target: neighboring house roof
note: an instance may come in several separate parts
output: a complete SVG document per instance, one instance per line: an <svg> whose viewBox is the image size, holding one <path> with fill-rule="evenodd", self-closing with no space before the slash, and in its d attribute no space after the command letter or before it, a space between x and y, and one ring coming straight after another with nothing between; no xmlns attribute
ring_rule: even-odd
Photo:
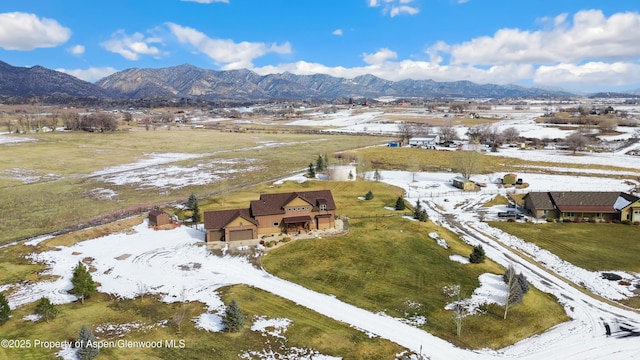
<svg viewBox="0 0 640 360"><path fill-rule="evenodd" d="M525 199L529 198L533 206L537 210L551 210L555 208L551 199L550 193L546 192L531 192L525 195Z"/></svg>
<svg viewBox="0 0 640 360"><path fill-rule="evenodd" d="M426 142L433 141L439 139L439 135L428 135L424 137L418 137L410 138L410 142L423 142L428 141Z"/></svg>
<svg viewBox="0 0 640 360"><path fill-rule="evenodd" d="M169 214L165 212L160 210L152 210L154 211L150 211L149 214L150 217L155 217L165 214Z"/></svg>
<svg viewBox="0 0 640 360"><path fill-rule="evenodd" d="M280 214L285 213L285 206L296 198L300 198L311 205L313 207L313 211L319 211L319 205L326 205L326 210L335 210L336 207L330 190L319 190L316 191L284 193L266 194L262 194L259 200L251 201L250 206L251 214L254 216L260 216Z"/></svg>
<svg viewBox="0 0 640 360"><path fill-rule="evenodd" d="M552 199L559 211L564 212L602 212L609 213L619 211L613 207L621 193L619 192L549 192Z"/></svg>
<svg viewBox="0 0 640 360"><path fill-rule="evenodd" d="M228 224L239 217L241 217L251 223L257 226L258 224L252 217L250 213L250 209L232 209L228 210L208 211L204 213L204 222L205 228L210 229L219 229L223 228Z"/></svg>
<svg viewBox="0 0 640 360"><path fill-rule="evenodd" d="M531 192L526 195L525 199L528 197L536 210L557 209L562 212L593 212L614 213L639 200L636 196L621 192Z"/></svg>

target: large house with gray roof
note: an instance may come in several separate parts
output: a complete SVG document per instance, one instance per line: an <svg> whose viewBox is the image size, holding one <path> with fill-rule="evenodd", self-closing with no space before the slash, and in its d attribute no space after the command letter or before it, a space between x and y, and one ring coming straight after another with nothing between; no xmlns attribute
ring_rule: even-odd
<svg viewBox="0 0 640 360"><path fill-rule="evenodd" d="M232 241L256 239L261 235L267 235L279 233L294 234L316 230L331 229L335 227L335 214L336 206L330 190L311 191L267 194L260 195L260 200L250 201L250 208L212 211L204 212L204 223L207 242L216 241Z"/></svg>
<svg viewBox="0 0 640 360"><path fill-rule="evenodd" d="M640 197L622 192L586 192L576 191L574 192L530 192L524 196L524 208L528 210L532 217L546 219L544 218L578 221L600 221L627 220L633 222L640 222Z"/></svg>

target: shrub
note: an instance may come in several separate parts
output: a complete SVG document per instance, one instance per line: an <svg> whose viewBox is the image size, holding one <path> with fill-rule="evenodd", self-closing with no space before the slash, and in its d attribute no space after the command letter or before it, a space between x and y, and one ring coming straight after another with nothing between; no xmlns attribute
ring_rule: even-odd
<svg viewBox="0 0 640 360"><path fill-rule="evenodd" d="M276 244L277 243L273 240L271 240L266 242L265 241L264 246L269 248L275 246Z"/></svg>
<svg viewBox="0 0 640 360"><path fill-rule="evenodd" d="M365 200L372 200L374 197L374 193L373 195L372 191L368 191L365 196Z"/></svg>
<svg viewBox="0 0 640 360"><path fill-rule="evenodd" d="M396 201L395 208L395 210L400 211L404 210L406 209L406 205L404 200L402 197L398 197Z"/></svg>
<svg viewBox="0 0 640 360"><path fill-rule="evenodd" d="M631 223L631 221L626 219L624 220L622 220L621 223L625 225L630 225Z"/></svg>
<svg viewBox="0 0 640 360"><path fill-rule="evenodd" d="M478 245L474 246L473 250L469 257L469 261L472 263L480 263L484 262L485 258L485 253L483 248L482 245Z"/></svg>
<svg viewBox="0 0 640 360"><path fill-rule="evenodd" d="M628 281L626 280L622 280L618 282L619 285L624 286L629 286L632 284Z"/></svg>
<svg viewBox="0 0 640 360"><path fill-rule="evenodd" d="M292 240L290 237L285 237L281 239L280 242L285 243L286 243Z"/></svg>

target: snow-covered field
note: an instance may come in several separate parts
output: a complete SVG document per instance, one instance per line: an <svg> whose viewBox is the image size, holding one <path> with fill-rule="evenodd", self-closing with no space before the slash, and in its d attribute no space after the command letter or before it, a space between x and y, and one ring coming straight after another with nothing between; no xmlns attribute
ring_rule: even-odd
<svg viewBox="0 0 640 360"><path fill-rule="evenodd" d="M36 301L44 295L57 304L75 301L75 297L66 292L71 288L70 277L74 266L81 260L90 258L94 279L101 284L98 290L122 298L133 298L142 293L159 294L164 302L199 301L207 305L208 311L191 319L204 331L217 331L221 329L220 314L224 307L216 292L219 287L235 284L247 284L280 296L334 319L342 321L371 335L391 340L417 353L421 351L431 359L593 359L637 359L640 353L640 337L623 337L626 332L616 332L618 323L626 323L640 330L640 313L613 306L579 291L568 283L585 284L593 292L605 298L618 299L631 295L630 288L602 279L601 274L578 268L537 247L488 226L477 213L481 205L499 193L504 194L508 191L494 183L502 174L481 175L474 179L488 184L481 192L463 192L451 186L450 179L456 174L446 173L414 173L383 171L382 181L404 188L408 201L415 203L418 199L426 203L430 219L455 232L472 245L482 244L488 257L505 266L513 265L517 272L522 272L535 287L556 296L572 319L544 333L497 351L488 350L474 351L464 350L419 329L420 319L396 319L381 313L375 314L340 301L332 296L318 293L271 275L253 266L245 257L215 256L203 246L204 232L183 226L172 230L155 231L143 223L130 232L114 234L30 256L31 261L46 263L49 274L58 276L57 280L0 286L0 291L11 290L10 304L13 308ZM582 163L587 170L572 170L576 175L544 175L522 169L517 173L531 186L525 191L578 190L596 190L631 191L640 173L640 159L620 153L592 154L569 156L548 151L501 149L498 155L513 156L538 161ZM378 113L353 115L338 113L323 120L342 126L341 131L358 131L365 127L374 131L390 131L386 127L393 124L377 123ZM470 304L503 301L505 288L495 276L486 273L480 277L481 287L466 301ZM243 354L244 358L333 359L309 349L288 348L277 354L266 351ZM291 320L256 318L252 320L251 330L285 337ZM588 169L590 165L599 163L629 168L627 181L581 174L598 175L600 170ZM544 134L544 127L532 128L531 114L512 116L504 124L528 126L533 133ZM127 168L109 169L91 175L108 177L124 172L136 171L146 166L136 162ZM616 272L632 283L640 282L640 274ZM613 337L605 337L603 322L611 324L614 329ZM485 219L503 210L500 206L486 210ZM527 262L513 248L536 260L538 264ZM430 236L442 246L447 246L434 235ZM446 215L454 213L456 217L454 222ZM169 154L163 158L167 163L172 162ZM451 261L464 262L461 258L453 257ZM302 181L300 176L291 179Z"/></svg>

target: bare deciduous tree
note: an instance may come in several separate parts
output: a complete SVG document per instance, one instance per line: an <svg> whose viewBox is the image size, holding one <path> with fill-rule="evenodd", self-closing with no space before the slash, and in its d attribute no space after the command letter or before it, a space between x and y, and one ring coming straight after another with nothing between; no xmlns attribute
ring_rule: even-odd
<svg viewBox="0 0 640 360"><path fill-rule="evenodd" d="M509 128L504 129L501 134L505 142L512 143L518 140L519 136L519 133L517 129L513 127L509 127Z"/></svg>
<svg viewBox="0 0 640 360"><path fill-rule="evenodd" d="M411 123L407 122L403 122L399 124L398 125L398 132L400 137L400 141L403 143L408 142L414 135L413 131L414 129Z"/></svg>
<svg viewBox="0 0 640 360"><path fill-rule="evenodd" d="M446 124L441 126L439 129L439 133L442 141L445 142L449 142L457 139L458 138L457 133L455 129L452 125L452 124L451 120L448 120Z"/></svg>
<svg viewBox="0 0 640 360"><path fill-rule="evenodd" d="M598 125L597 125L600 132L601 133L609 133L616 129L617 125L618 125L617 121L613 118L607 118L600 121L599 121Z"/></svg>
<svg viewBox="0 0 640 360"><path fill-rule="evenodd" d="M461 151L456 152L455 163L455 170L461 174L465 179L469 179L473 174L476 174L480 166L480 163L482 158L482 154L477 151L471 150Z"/></svg>
<svg viewBox="0 0 640 360"><path fill-rule="evenodd" d="M574 154L578 151L585 147L588 142L588 138L579 131L576 131L570 135L566 138L566 142L568 147Z"/></svg>
<svg viewBox="0 0 640 360"><path fill-rule="evenodd" d="M457 285L448 285L443 288L443 293L447 296L454 299L452 306L454 312L453 319L456 326L456 333L459 338L461 332L463 318L467 316L468 312L468 308L466 304L462 301L461 296L461 289L460 285L456 284Z"/></svg>

